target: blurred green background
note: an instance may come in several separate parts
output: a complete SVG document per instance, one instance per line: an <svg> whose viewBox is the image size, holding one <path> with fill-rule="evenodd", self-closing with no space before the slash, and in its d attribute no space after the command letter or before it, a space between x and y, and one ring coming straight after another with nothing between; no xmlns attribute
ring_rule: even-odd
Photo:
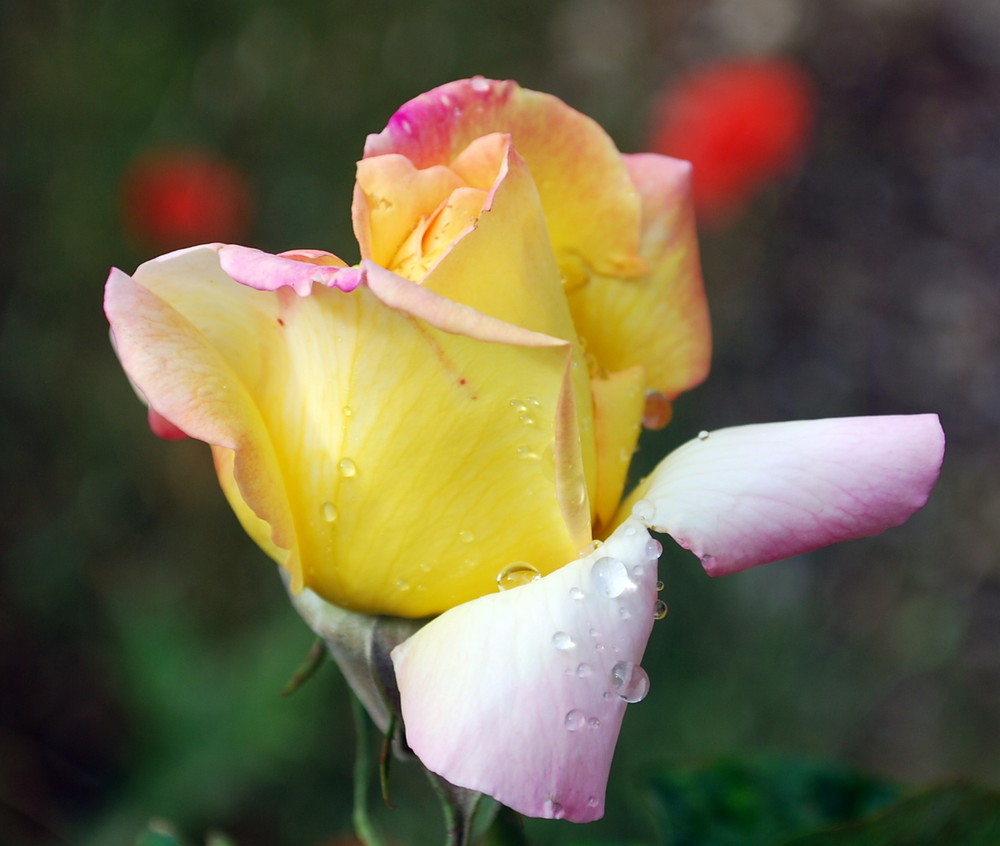
<svg viewBox="0 0 1000 846"><path fill-rule="evenodd" d="M717 340L710 381L679 402L674 424L645 443L647 461L704 428L789 418L938 411L950 440L943 478L928 507L899 530L717 581L708 580L692 557L671 546L662 560L670 615L656 626L646 662L653 684L647 700L629 709L612 777L607 819L590 827L531 822L536 843L650 841L644 786L663 767L764 754L838 761L890 781L917 785L961 777L1000 786L1000 160L1000 5L973 0L642 0L347 2L340 0L17 0L0 5L0 221L7 267L0 278L0 465L4 479L0 515L0 843L127 845L152 816L169 818L194 840L218 828L245 846L330 845L349 832L354 737L343 684L332 665L290 700L277 695L312 641L287 604L272 564L243 536L217 488L205 446L155 439L111 351L101 307L103 282L112 264L129 271L154 253L129 236L119 203L123 176L137 156L161 147L194 146L214 152L245 174L255 202L247 243L269 250L316 246L356 260L348 218L353 171L367 132L379 131L398 104L435 85L477 72L553 92L604 124L624 151L641 150L657 94L681 73L716 58L772 52L797 58L814 79L820 101L815 136L797 172L770 185L737 219L703 236L703 257ZM378 810L395 843L439 843L439 816L412 766L394 773L396 811Z"/></svg>

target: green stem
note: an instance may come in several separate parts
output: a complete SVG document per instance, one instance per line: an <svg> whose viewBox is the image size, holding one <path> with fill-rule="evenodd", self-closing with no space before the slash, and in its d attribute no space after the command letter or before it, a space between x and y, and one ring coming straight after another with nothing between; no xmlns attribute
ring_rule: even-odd
<svg viewBox="0 0 1000 846"><path fill-rule="evenodd" d="M477 792L454 786L429 770L425 771L441 802L445 818L447 840L445 846L468 846L472 843L474 818L479 802L483 797Z"/></svg>
<svg viewBox="0 0 1000 846"><path fill-rule="evenodd" d="M385 842L375 829L368 810L368 789L371 777L371 732L369 718L360 700L352 693L350 698L353 721L355 726L356 742L355 760L353 773L354 787L352 821L356 836L367 846L385 846Z"/></svg>

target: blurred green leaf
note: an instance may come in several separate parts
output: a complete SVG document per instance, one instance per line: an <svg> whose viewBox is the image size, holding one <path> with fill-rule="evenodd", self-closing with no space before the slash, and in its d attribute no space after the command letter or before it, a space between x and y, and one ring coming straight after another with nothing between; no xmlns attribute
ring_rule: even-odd
<svg viewBox="0 0 1000 846"><path fill-rule="evenodd" d="M964 785L950 785L933 789L898 803L874 818L834 830L807 835L790 841L786 846L993 846L1000 843L1000 792Z"/></svg>
<svg viewBox="0 0 1000 846"><path fill-rule="evenodd" d="M671 770L654 775L649 785L655 828L666 846L773 846L795 837L867 816L898 798L898 790L894 786L831 763L773 759L736 760L724 759L704 768Z"/></svg>
<svg viewBox="0 0 1000 846"><path fill-rule="evenodd" d="M155 819L150 821L146 829L139 836L136 842L136 846L187 846L186 842L180 836L172 824L163 820Z"/></svg>

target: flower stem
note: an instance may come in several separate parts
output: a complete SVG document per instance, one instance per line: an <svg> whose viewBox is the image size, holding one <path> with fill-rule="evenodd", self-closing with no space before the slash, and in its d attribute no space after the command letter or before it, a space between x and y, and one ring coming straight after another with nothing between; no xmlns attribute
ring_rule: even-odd
<svg viewBox="0 0 1000 846"><path fill-rule="evenodd" d="M375 828L368 811L368 789L371 778L372 767L371 736L371 725L367 714L358 697L351 693L350 698L352 715L355 728L356 740L355 760L353 772L354 786L352 821L356 836L366 846L385 846L385 842Z"/></svg>
<svg viewBox="0 0 1000 846"><path fill-rule="evenodd" d="M477 808L483 796L478 792L455 786L429 770L425 771L441 802L445 818L447 840L445 846L469 846L473 841L473 824Z"/></svg>

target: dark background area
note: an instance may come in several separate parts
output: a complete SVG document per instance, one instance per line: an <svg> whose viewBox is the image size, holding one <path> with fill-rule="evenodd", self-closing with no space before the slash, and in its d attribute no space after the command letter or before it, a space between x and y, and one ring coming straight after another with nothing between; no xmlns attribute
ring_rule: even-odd
<svg viewBox="0 0 1000 846"><path fill-rule="evenodd" d="M127 233L119 193L131 162L151 149L194 146L211 151L245 174L255 202L247 243L270 250L315 246L357 259L349 219L351 185L366 133L379 131L398 104L435 85L479 72L554 93L601 122L626 152L642 149L655 99L680 73L720 57L775 53L795 58L813 78L819 100L815 134L796 171L772 184L730 222L705 232L701 245L717 343L709 382L679 401L674 424L645 441L647 463L703 428L794 418L937 411L949 438L944 474L928 507L898 530L721 580L709 580L688 553L669 548L662 564L670 615L656 627L647 657L652 692L628 714L612 776L608 817L590 828L532 822L528 833L547 843L646 837L643 778L661 766L760 753L835 760L910 785L962 777L1000 787L1000 78L1000 4L978 0L627 0L374 2L226 0L39 0L0 5L0 220L5 260L0 282L0 551L0 842L7 844L129 844L150 817L169 817L194 839L221 828L245 846L330 844L349 831L354 740L344 686L332 666L289 700L277 695L312 641L288 605L271 563L243 535L217 488L206 446L156 440L110 349L100 298L110 265L129 271L155 253ZM397 842L438 843L438 815L413 768L399 767L394 810L378 814Z"/></svg>

